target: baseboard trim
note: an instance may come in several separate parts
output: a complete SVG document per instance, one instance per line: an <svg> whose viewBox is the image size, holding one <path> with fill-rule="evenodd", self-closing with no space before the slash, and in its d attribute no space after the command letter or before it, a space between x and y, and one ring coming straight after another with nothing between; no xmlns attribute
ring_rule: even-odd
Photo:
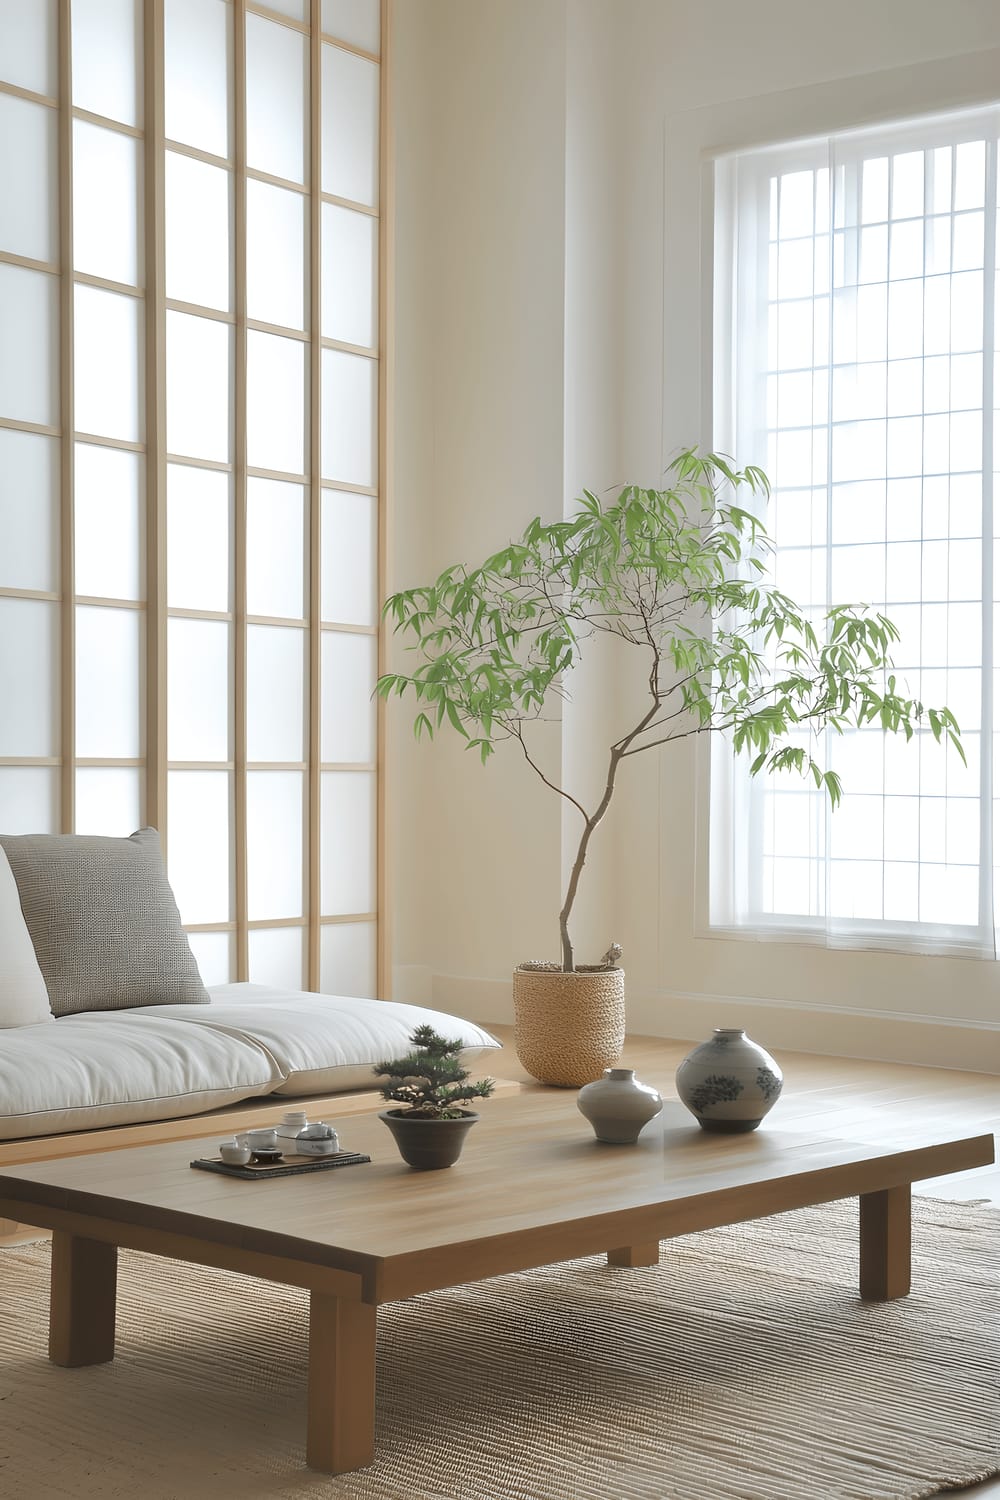
<svg viewBox="0 0 1000 1500"><path fill-rule="evenodd" d="M811 1015L824 1015L843 1018L847 1017L910 1023L926 1026L975 1030L977 1033L994 1032L1000 1037L1000 1021L976 1020L911 1012L878 1010L873 1008L834 1005L815 1002L807 1004L790 1000L765 997L723 996L700 992L666 990L654 997L660 1002L682 1002L713 1006L734 1004L783 1011L805 1012Z"/></svg>
<svg viewBox="0 0 1000 1500"><path fill-rule="evenodd" d="M628 994L628 1025L632 1033L693 1041L704 1039L714 1026L743 1026L765 1046L793 1051L1000 1074L1000 1021L984 1021L769 998L664 990L648 995ZM438 1009L460 1014L481 1023L512 1021L511 981L434 972L431 981L431 1004Z"/></svg>
<svg viewBox="0 0 1000 1500"><path fill-rule="evenodd" d="M673 991L660 993L652 1003L662 1011L671 1034L683 1039L703 1037L714 1026L742 1025L763 1045L824 1055L958 1069L967 1071L1000 1073L1000 1023L818 1003L802 1003L779 999ZM648 1015L649 1001L642 1009Z"/></svg>

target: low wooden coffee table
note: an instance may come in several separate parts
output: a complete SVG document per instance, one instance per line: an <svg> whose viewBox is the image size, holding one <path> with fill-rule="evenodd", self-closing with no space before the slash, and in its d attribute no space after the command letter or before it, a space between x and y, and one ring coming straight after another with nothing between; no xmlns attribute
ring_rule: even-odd
<svg viewBox="0 0 1000 1500"><path fill-rule="evenodd" d="M54 1230L49 1355L65 1367L107 1362L114 1356L117 1246L122 1246L299 1286L310 1291L307 1463L336 1474L369 1464L374 1450L376 1316L378 1305L415 1294L601 1252L620 1268L655 1264L663 1239L851 1196L860 1196L860 1293L871 1300L904 1296L910 1285L910 1183L993 1162L994 1137L934 1138L901 1149L852 1141L774 1115L753 1136L704 1135L679 1105L669 1103L634 1148L596 1145L569 1092L535 1091L486 1103L457 1167L419 1174L403 1166L385 1127L376 1118L355 1118L344 1132L346 1148L372 1154L372 1164L254 1184L189 1169L191 1158L214 1153L214 1141L172 1143L7 1168L0 1175L0 1215Z"/></svg>

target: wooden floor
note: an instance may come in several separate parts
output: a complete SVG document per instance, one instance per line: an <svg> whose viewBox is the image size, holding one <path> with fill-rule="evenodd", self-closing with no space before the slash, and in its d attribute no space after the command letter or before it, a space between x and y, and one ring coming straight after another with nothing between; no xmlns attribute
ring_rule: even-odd
<svg viewBox="0 0 1000 1500"><path fill-rule="evenodd" d="M777 1109L794 1112L801 1118L837 1117L869 1140L874 1130L904 1139L909 1126L915 1135L933 1125L970 1134L985 1130L1000 1131L1000 1075L834 1058L792 1052L776 1054L785 1075L785 1088ZM692 1045L647 1037L628 1037L621 1065L634 1067L639 1078L663 1089ZM947 1199L989 1199L1000 1204L1000 1164L914 1185L914 1191ZM488 1028L506 1044L502 1056L488 1061L495 1076L534 1084L515 1059L512 1027L497 1024ZM1000 1480L993 1480L960 1492L973 1500L1000 1500Z"/></svg>

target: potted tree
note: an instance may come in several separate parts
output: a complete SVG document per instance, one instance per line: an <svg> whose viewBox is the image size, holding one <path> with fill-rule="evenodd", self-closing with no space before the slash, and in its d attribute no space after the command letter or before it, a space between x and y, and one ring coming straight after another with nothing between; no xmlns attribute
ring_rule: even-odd
<svg viewBox="0 0 1000 1500"><path fill-rule="evenodd" d="M559 915L560 963L521 965L514 974L515 1036L520 1061L540 1081L576 1088L618 1060L624 1036L624 980L614 947L601 965L578 965L571 930L571 914L592 841L610 807L623 769L635 757L697 734L727 734L735 753L749 753L751 774L788 770L811 778L836 807L841 795L840 779L811 753L822 732L874 724L908 739L925 715L935 738L959 743L957 722L947 708L931 709L898 691L889 651L899 633L886 616L861 605L837 604L819 620L767 581L768 535L761 516L769 493L768 479L758 467L737 468L723 457L687 449L672 462L662 491L628 486L608 503L585 490L573 517L547 524L536 517L516 540L475 567L450 566L433 583L394 594L384 611L418 659L412 671L385 673L376 686L382 696L413 694L418 706L413 729L418 739L447 723L485 763L506 741L537 777L580 815L580 837ZM606 780L590 805L545 773L534 753L529 731L555 698L568 696L568 681L595 636L607 633L642 655L646 671L630 729L608 746Z"/></svg>
<svg viewBox="0 0 1000 1500"><path fill-rule="evenodd" d="M469 1072L457 1061L463 1042L443 1039L430 1025L418 1027L411 1036L411 1052L400 1058L377 1063L373 1070L376 1076L389 1080L379 1089L385 1099L403 1107L380 1111L380 1117L391 1130L404 1161L420 1171L451 1166L460 1156L468 1130L479 1119L478 1113L458 1107L466 1100L491 1096L496 1083L491 1077L468 1084Z"/></svg>

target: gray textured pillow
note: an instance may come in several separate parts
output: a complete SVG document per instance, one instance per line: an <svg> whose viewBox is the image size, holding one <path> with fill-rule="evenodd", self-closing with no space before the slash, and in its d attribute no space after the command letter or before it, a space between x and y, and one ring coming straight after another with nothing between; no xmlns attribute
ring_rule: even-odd
<svg viewBox="0 0 1000 1500"><path fill-rule="evenodd" d="M57 1016L86 1011L114 1010L160 1004L209 1003L164 870L158 833L147 827L126 838L73 835L3 835L0 839L16 881L23 913L46 985L52 1012Z"/></svg>

